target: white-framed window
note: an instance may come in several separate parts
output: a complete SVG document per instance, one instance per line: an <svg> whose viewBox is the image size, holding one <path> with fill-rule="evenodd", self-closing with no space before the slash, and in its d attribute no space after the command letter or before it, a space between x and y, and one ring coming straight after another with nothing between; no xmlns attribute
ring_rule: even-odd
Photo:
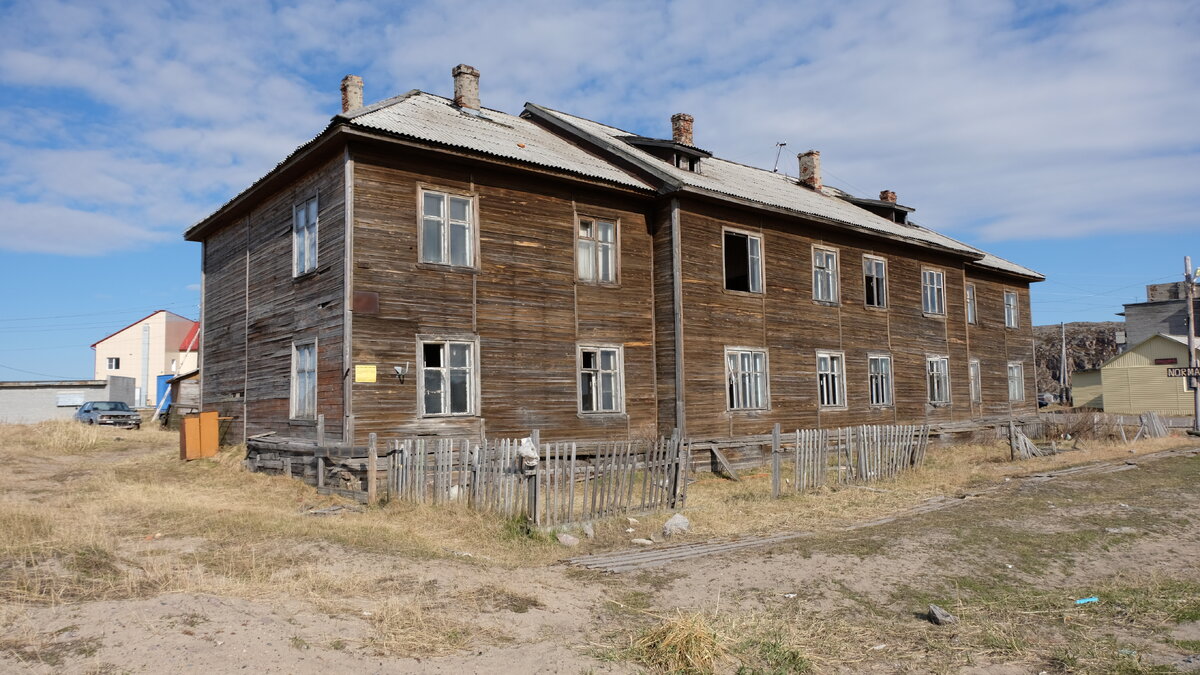
<svg viewBox="0 0 1200 675"><path fill-rule="evenodd" d="M968 363L970 394L972 403L982 403L982 398L981 368L979 359L975 358L971 358Z"/></svg>
<svg viewBox="0 0 1200 675"><path fill-rule="evenodd" d="M844 353L838 352L816 351L818 386L818 402L821 407L846 407L845 386Z"/></svg>
<svg viewBox="0 0 1200 675"><path fill-rule="evenodd" d="M578 221L577 244L577 276L580 281L611 284L617 281L617 232L618 226L617 221L586 217L580 217Z"/></svg>
<svg viewBox="0 0 1200 675"><path fill-rule="evenodd" d="M950 403L950 391L949 358L945 356L927 356L927 387L929 403L937 405Z"/></svg>
<svg viewBox="0 0 1200 675"><path fill-rule="evenodd" d="M578 349L579 387L579 411L584 414L599 413L619 413L624 411L623 372L623 349L618 346L592 345L581 345Z"/></svg>
<svg viewBox="0 0 1200 675"><path fill-rule="evenodd" d="M922 309L925 314L945 315L944 272L936 269L923 269L922 274Z"/></svg>
<svg viewBox="0 0 1200 675"><path fill-rule="evenodd" d="M868 380L871 406L893 406L893 387L892 360L890 355L868 355Z"/></svg>
<svg viewBox="0 0 1200 675"><path fill-rule="evenodd" d="M763 286L762 259L762 238L757 235L728 229L723 232L723 253L725 286L726 290L761 293Z"/></svg>
<svg viewBox="0 0 1200 675"><path fill-rule="evenodd" d="M837 303L839 296L838 279L837 250L822 248L814 246L812 250L813 254L813 299L822 302Z"/></svg>
<svg viewBox="0 0 1200 675"><path fill-rule="evenodd" d="M976 286L972 283L967 283L965 288L966 317L969 324L977 324L977 311Z"/></svg>
<svg viewBox="0 0 1200 675"><path fill-rule="evenodd" d="M293 342L292 348L291 389L291 419L316 419L317 379L317 344L315 339L305 341Z"/></svg>
<svg viewBox="0 0 1200 675"><path fill-rule="evenodd" d="M420 262L465 267L474 267L475 250L474 200L470 197L431 190L421 189L422 219L420 242Z"/></svg>
<svg viewBox="0 0 1200 675"><path fill-rule="evenodd" d="M420 373L418 380L420 389L421 411L422 416L468 416L476 414L477 386L476 342L472 340L421 338L419 342Z"/></svg>
<svg viewBox="0 0 1200 675"><path fill-rule="evenodd" d="M318 248L317 244L318 232L318 198L314 196L301 203L294 205L293 210L293 276L299 276L312 271L316 269Z"/></svg>
<svg viewBox="0 0 1200 675"><path fill-rule="evenodd" d="M108 357L106 360L108 370L116 370L120 369L120 357Z"/></svg>
<svg viewBox="0 0 1200 675"><path fill-rule="evenodd" d="M1009 328L1017 328L1019 324L1018 303L1018 294L1013 291L1004 291L1005 325Z"/></svg>
<svg viewBox="0 0 1200 675"><path fill-rule="evenodd" d="M1025 399L1024 388L1024 380L1023 363L1019 362L1008 362L1007 367L1008 393L1010 401L1022 401Z"/></svg>
<svg viewBox="0 0 1200 675"><path fill-rule="evenodd" d="M747 348L727 348L725 352L726 361L727 405L729 410L756 409L765 409L769 406L768 389L768 370L766 350Z"/></svg>
<svg viewBox="0 0 1200 675"><path fill-rule="evenodd" d="M864 302L866 306L883 308L887 306L887 267L885 258L864 255L863 259L864 281Z"/></svg>

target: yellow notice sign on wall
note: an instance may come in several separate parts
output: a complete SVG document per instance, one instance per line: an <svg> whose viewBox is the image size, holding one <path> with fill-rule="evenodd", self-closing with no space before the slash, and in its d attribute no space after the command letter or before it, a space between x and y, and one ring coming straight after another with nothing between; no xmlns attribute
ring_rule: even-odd
<svg viewBox="0 0 1200 675"><path fill-rule="evenodd" d="M355 383L373 383L377 381L377 369L375 365L355 365Z"/></svg>

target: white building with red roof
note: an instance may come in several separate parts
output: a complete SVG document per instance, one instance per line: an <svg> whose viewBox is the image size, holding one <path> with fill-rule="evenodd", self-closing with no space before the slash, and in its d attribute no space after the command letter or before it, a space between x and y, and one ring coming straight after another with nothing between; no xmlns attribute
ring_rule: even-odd
<svg viewBox="0 0 1200 675"><path fill-rule="evenodd" d="M165 310L158 310L113 333L91 345L95 352L95 380L105 380L112 376L130 377L136 381L136 401L138 406L156 406L159 396L157 381L160 376L172 376L198 368L199 339L198 322Z"/></svg>

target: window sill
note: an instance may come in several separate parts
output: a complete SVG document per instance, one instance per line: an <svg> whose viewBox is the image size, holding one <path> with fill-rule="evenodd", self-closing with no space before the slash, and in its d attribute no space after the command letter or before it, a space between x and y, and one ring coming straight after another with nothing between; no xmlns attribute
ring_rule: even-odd
<svg viewBox="0 0 1200 675"><path fill-rule="evenodd" d="M838 411L846 411L849 409L848 406L842 405L835 405L831 406L823 405L819 405L818 408L821 411L837 412Z"/></svg>
<svg viewBox="0 0 1200 675"><path fill-rule="evenodd" d="M418 269L432 270L444 272L455 272L465 274L478 274L480 270L476 266L459 266L444 264L424 262L418 262L416 265Z"/></svg>
<svg viewBox="0 0 1200 675"><path fill-rule="evenodd" d="M580 419L597 419L601 420L610 419L628 419L628 413L624 411L617 412L578 412L576 416Z"/></svg>
<svg viewBox="0 0 1200 675"><path fill-rule="evenodd" d="M611 289L617 289L621 288L621 282L605 282L591 281L576 279L574 283L578 286L584 286Z"/></svg>
<svg viewBox="0 0 1200 675"><path fill-rule="evenodd" d="M945 321L947 317L945 313L934 313L922 311L922 315L926 318Z"/></svg>
<svg viewBox="0 0 1200 675"><path fill-rule="evenodd" d="M318 422L314 419L306 419L292 418L294 419L289 419L288 424L290 426L316 426Z"/></svg>
<svg viewBox="0 0 1200 675"><path fill-rule="evenodd" d="M322 268L318 267L299 274L294 274L292 278L293 283L300 283L316 277L327 271L328 267Z"/></svg>
<svg viewBox="0 0 1200 675"><path fill-rule="evenodd" d="M766 292L742 291L723 287L722 292L728 295L759 298L764 296Z"/></svg>
<svg viewBox="0 0 1200 675"><path fill-rule="evenodd" d="M879 411L890 410L894 409L894 404L889 403L887 404L870 404L869 407L870 410L875 410Z"/></svg>
<svg viewBox="0 0 1200 675"><path fill-rule="evenodd" d="M889 307L885 305L881 306L877 305L871 305L863 304L863 308L869 311L881 312L885 312L889 310Z"/></svg>
<svg viewBox="0 0 1200 675"><path fill-rule="evenodd" d="M740 408L738 409L727 409L725 413L729 414L764 413L770 411L770 408Z"/></svg>
<svg viewBox="0 0 1200 675"><path fill-rule="evenodd" d="M472 413L461 413L455 414L422 414L420 418L427 419L477 419L479 415Z"/></svg>
<svg viewBox="0 0 1200 675"><path fill-rule="evenodd" d="M812 304L814 305L832 307L840 307L841 305L840 301L830 301L826 300L812 299Z"/></svg>
<svg viewBox="0 0 1200 675"><path fill-rule="evenodd" d="M952 406L952 402L927 402L926 406L930 408L948 408Z"/></svg>

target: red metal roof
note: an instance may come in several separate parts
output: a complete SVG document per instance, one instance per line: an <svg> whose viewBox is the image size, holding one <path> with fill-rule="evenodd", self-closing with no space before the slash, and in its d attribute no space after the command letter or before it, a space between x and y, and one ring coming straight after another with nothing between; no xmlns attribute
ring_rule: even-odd
<svg viewBox="0 0 1200 675"><path fill-rule="evenodd" d="M194 322L179 347L179 351L184 352L198 351L198 340L197 336L200 326L200 322Z"/></svg>

